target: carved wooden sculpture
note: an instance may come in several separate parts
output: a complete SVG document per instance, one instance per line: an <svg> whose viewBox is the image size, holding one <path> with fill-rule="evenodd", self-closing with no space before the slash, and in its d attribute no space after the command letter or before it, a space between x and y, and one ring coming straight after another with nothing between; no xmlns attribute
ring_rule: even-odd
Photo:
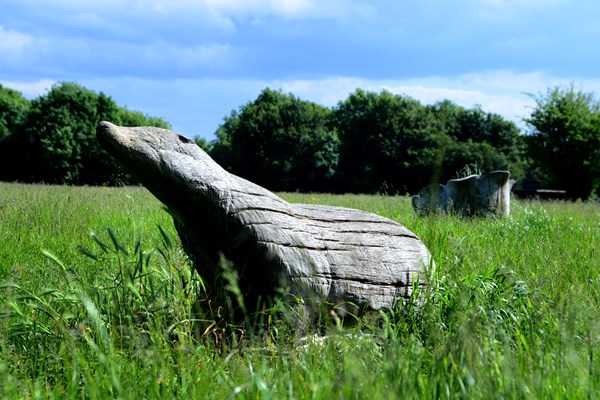
<svg viewBox="0 0 600 400"><path fill-rule="evenodd" d="M124 128L103 121L98 127L98 138L103 147L141 181L170 211L184 248L205 282L210 296L215 295L226 286L221 277L220 256L226 256L240 276L240 285L248 309L254 309L279 291L290 293L302 299L313 318L321 311L324 304L354 303L359 307L378 309L392 307L399 299L410 295L414 284L423 285L426 269L432 265L430 253L416 235L398 223L370 213L346 208L288 203L266 189L225 171L192 141L171 131L150 127Z"/></svg>
<svg viewBox="0 0 600 400"><path fill-rule="evenodd" d="M418 212L424 214L437 211L454 212L466 216L508 216L510 211L510 191L515 181L509 179L510 175L509 171L495 171L484 175L473 175L463 178L449 180L446 185L434 184L428 185L420 191L418 196L413 197L412 202L414 209Z"/></svg>

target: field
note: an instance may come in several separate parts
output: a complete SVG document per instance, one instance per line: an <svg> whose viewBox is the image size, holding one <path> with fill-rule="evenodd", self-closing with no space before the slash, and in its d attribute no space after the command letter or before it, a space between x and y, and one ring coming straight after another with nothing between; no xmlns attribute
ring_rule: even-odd
<svg viewBox="0 0 600 400"><path fill-rule="evenodd" d="M600 203L513 202L510 218L496 220L460 219L450 216L416 217L407 197L282 194L288 201L346 206L373 212L403 223L425 242L438 264L427 289L394 310L354 320L344 327L331 323L324 338L317 335L302 337L291 333L284 322L266 321L260 334L224 323L220 309L202 298L202 283L182 252L169 215L149 192L142 188L36 186L0 184L0 399L40 398L209 398L380 399L441 398L599 398L600 390ZM229 290L235 295L234 279Z"/></svg>

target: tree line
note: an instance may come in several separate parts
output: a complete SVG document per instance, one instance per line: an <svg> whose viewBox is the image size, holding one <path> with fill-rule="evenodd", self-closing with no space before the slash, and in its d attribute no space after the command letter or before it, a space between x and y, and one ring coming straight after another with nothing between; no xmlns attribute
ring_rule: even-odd
<svg viewBox="0 0 600 400"><path fill-rule="evenodd" d="M24 98L20 92L0 86L0 180L32 183L37 182L65 184L111 185L135 183L133 178L101 148L96 138L96 129L99 121L106 120L125 126L149 125L170 128L170 124L161 118L148 116L138 111L133 111L118 106L113 99L102 93L98 94L75 83L64 82L55 85L45 94L31 101Z"/></svg>
<svg viewBox="0 0 600 400"><path fill-rule="evenodd" d="M476 165L482 170L509 169L518 177L524 176L525 166L523 157L524 145L516 125L495 114L487 113L479 108L468 110L447 100L428 107L411 98L392 94L386 91L379 93L368 92L358 89L334 108L327 108L278 91L265 88L256 100L231 113L217 130L216 139L208 149L213 158L228 170L276 191L310 191L411 194L432 182L444 182L466 165Z"/></svg>
<svg viewBox="0 0 600 400"><path fill-rule="evenodd" d="M532 182L540 186L566 190L572 199L600 195L600 109L593 96L576 90L572 87L549 89L547 94L534 96L536 107L525 121L530 130L525 134L511 121L477 107L467 109L447 100L426 106L412 98L384 91L376 93L358 89L334 107L325 107L289 94L267 88L254 100L243 105L226 116L215 132L216 139L210 142L197 136L195 140L225 169L274 191L382 193L393 194L414 193L427 184L453 178L467 166L469 170L485 172L507 168L515 179ZM0 86L0 180L77 184L127 184L136 183L97 144L95 132L98 121L107 120L126 126L150 125L171 128L167 121L117 106L111 98L102 93L97 94L75 83L58 83L46 94L29 102L18 92Z"/></svg>

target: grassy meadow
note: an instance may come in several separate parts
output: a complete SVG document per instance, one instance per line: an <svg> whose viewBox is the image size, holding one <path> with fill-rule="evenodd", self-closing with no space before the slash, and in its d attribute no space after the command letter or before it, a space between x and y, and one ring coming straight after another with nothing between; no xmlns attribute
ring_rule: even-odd
<svg viewBox="0 0 600 400"><path fill-rule="evenodd" d="M366 210L400 222L418 235L432 252L437 266L426 289L396 309L365 317L344 328L331 323L325 337L293 335L284 325L265 320L266 329L257 336L223 321L222 309L203 298L202 282L183 253L169 215L149 192L140 187L114 188L0 184L0 399L43 398L188 398L193 399L262 398L325 399L497 398L594 399L600 396L600 203L512 202L510 218L494 220L464 219L440 215L416 217L407 197L351 195L281 194L288 201L345 206Z"/></svg>

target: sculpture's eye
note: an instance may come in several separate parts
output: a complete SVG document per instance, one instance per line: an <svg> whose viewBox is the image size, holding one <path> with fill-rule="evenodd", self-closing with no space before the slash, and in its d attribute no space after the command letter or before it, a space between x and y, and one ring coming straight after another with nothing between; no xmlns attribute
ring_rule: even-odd
<svg viewBox="0 0 600 400"><path fill-rule="evenodd" d="M190 143L195 143L192 140L184 136L180 135L178 135L179 140L183 143L189 144Z"/></svg>

